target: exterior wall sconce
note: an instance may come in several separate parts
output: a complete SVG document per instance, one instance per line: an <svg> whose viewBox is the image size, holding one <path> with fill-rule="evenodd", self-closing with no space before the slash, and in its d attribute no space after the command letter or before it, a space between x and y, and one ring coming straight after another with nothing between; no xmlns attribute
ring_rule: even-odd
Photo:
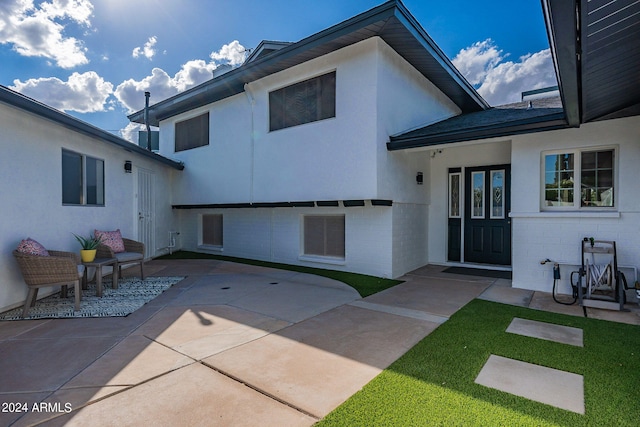
<svg viewBox="0 0 640 427"><path fill-rule="evenodd" d="M418 185L423 185L423 173L421 172L417 172L416 179L417 186Z"/></svg>
<svg viewBox="0 0 640 427"><path fill-rule="evenodd" d="M132 163L130 160L126 160L124 164L124 169L125 173L132 173Z"/></svg>

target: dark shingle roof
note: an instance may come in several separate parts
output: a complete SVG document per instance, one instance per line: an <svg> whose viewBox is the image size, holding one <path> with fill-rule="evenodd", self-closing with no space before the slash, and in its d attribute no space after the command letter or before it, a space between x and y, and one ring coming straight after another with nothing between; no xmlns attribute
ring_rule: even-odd
<svg viewBox="0 0 640 427"><path fill-rule="evenodd" d="M560 97L553 97L533 100L521 102L499 106L483 111L459 115L400 135L390 137L390 141L387 145L389 150L394 150L451 143L510 135L562 128L567 126L561 102Z"/></svg>

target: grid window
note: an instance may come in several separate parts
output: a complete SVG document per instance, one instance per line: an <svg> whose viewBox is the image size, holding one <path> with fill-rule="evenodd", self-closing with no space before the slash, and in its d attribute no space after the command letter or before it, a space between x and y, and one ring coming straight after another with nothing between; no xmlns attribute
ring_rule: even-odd
<svg viewBox="0 0 640 427"><path fill-rule="evenodd" d="M574 187L575 181L574 154L570 153L564 153L545 156L545 200L546 206L574 206Z"/></svg>
<svg viewBox="0 0 640 427"><path fill-rule="evenodd" d="M545 209L562 208L614 207L615 171L615 149L593 151L579 150L569 152L548 154L544 155L544 198L543 203Z"/></svg>
<svg viewBox="0 0 640 427"><path fill-rule="evenodd" d="M175 123L175 152L183 151L203 146L209 145L209 114L208 112L204 114L190 119Z"/></svg>
<svg viewBox="0 0 640 427"><path fill-rule="evenodd" d="M304 254L309 255L345 258L345 215L319 216L304 216Z"/></svg>
<svg viewBox="0 0 640 427"><path fill-rule="evenodd" d="M292 85L269 93L269 109L270 131L272 131L334 117L336 112L336 73L332 72L327 74L301 82Z"/></svg>
<svg viewBox="0 0 640 427"><path fill-rule="evenodd" d="M582 153L581 166L581 206L585 207L594 206L613 206L613 151L611 150Z"/></svg>

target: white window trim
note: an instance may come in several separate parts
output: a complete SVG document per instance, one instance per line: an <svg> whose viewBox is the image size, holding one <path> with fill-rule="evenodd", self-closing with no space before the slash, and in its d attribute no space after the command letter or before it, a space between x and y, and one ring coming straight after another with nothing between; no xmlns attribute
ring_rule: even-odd
<svg viewBox="0 0 640 427"><path fill-rule="evenodd" d="M303 261L319 263L325 264L336 265L346 265L346 258L335 257L315 255L310 255L302 254L298 256L298 260Z"/></svg>
<svg viewBox="0 0 640 427"><path fill-rule="evenodd" d="M575 148L561 149L542 151L540 158L540 178L539 203L541 212L574 212L578 211L583 212L614 212L618 211L619 199L619 182L618 178L619 170L619 146L615 145L608 145L604 146L594 146ZM587 152L602 151L613 150L614 154L613 165L613 178L614 200L613 206L591 206L585 207L581 206L581 193L580 189L582 169L581 168L581 154ZM573 206L545 206L545 155L574 154L574 202Z"/></svg>

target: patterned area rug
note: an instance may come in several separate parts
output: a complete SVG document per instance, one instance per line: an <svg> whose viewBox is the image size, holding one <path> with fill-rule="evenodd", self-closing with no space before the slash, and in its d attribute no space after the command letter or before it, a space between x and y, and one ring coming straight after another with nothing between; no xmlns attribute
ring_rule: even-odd
<svg viewBox="0 0 640 427"><path fill-rule="evenodd" d="M158 296L167 289L184 279L184 277L148 277L143 281L137 277L120 279L118 289L111 289L111 280L103 280L103 297L96 297L96 283L90 283L87 290L83 290L80 311L74 311L74 289L69 287L67 298L61 298L59 292L55 294L37 301L34 307L30 308L28 315L24 320L59 318L117 317L127 316ZM22 320L21 315L23 306L0 314L0 320Z"/></svg>

